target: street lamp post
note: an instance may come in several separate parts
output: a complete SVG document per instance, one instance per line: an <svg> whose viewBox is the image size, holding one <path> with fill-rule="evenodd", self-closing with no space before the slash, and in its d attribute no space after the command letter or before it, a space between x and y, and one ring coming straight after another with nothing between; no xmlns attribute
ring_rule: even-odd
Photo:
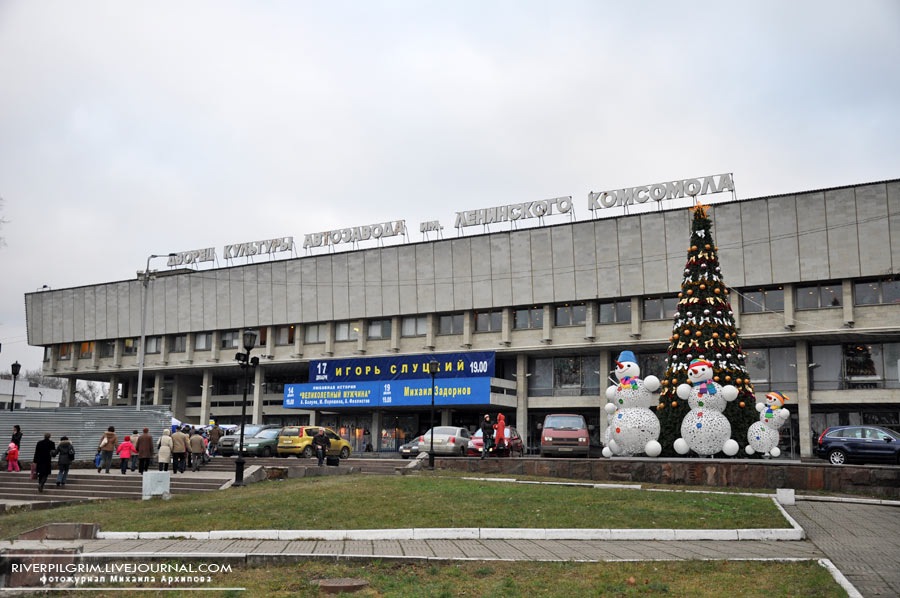
<svg viewBox="0 0 900 598"><path fill-rule="evenodd" d="M11 366L11 371L13 378L12 395L10 405L10 411L14 411L15 405L15 390L17 377L20 372L21 366L16 360Z"/></svg>
<svg viewBox="0 0 900 598"><path fill-rule="evenodd" d="M138 377L137 386L136 409L140 411L143 394L143 375L145 358L146 320L148 289L150 278L150 272L149 268L151 259L165 256L153 254L147 257L146 266L141 279L142 285L141 324L141 329L138 360ZM174 256L174 252L167 255Z"/></svg>
<svg viewBox="0 0 900 598"><path fill-rule="evenodd" d="M257 332L252 330L245 330L243 334L243 343L244 353L237 353L235 357L244 373L244 387L241 414L238 450L238 457L235 463L235 474L233 486L243 486L244 467L245 463L244 456L244 436L246 412L248 390L250 382L250 371L255 369L259 363L259 357L254 357L250 358L250 352L256 343L257 337Z"/></svg>
<svg viewBox="0 0 900 598"><path fill-rule="evenodd" d="M435 465L434 450L434 433L435 435L434 424L435 398L435 375L439 366L439 362L433 358L429 363L429 371L431 378L432 385L431 390L430 431L431 433L429 453L429 467L432 471Z"/></svg>

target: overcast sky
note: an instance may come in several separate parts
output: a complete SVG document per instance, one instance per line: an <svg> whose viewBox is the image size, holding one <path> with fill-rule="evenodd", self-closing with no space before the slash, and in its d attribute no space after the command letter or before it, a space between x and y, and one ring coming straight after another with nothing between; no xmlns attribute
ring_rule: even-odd
<svg viewBox="0 0 900 598"><path fill-rule="evenodd" d="M420 241L419 222L439 220L452 237L455 212L571 195L578 219L588 219L587 192L733 172L738 199L900 178L900 4L894 0L757 0L742 2L515 0L443 1L152 2L3 0L0 4L0 189L5 247L0 248L0 372L17 359L27 369L39 369L42 352L27 345L23 296L48 284L53 289L131 279L151 254L215 247L220 257L226 244L292 236L301 248L305 233L405 219L412 241Z"/></svg>

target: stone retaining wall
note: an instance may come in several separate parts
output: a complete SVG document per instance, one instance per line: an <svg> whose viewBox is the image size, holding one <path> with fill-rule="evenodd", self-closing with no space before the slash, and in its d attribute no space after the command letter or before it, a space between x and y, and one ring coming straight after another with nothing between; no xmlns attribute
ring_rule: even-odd
<svg viewBox="0 0 900 598"><path fill-rule="evenodd" d="M541 459L524 457L509 459L478 459L438 458L435 463L437 468L472 473L495 473L563 478L599 482L611 482L770 489L789 488L802 492L820 491L858 493L889 499L900 499L900 466L832 465L825 463L809 463L796 461L731 459L649 459L645 458L583 459Z"/></svg>

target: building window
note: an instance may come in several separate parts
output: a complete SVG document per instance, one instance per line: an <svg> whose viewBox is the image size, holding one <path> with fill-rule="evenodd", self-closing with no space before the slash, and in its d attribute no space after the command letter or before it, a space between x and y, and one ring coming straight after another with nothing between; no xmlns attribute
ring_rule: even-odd
<svg viewBox="0 0 900 598"><path fill-rule="evenodd" d="M275 328L275 344L278 346L288 346L294 343L295 328L292 324L288 326L280 326Z"/></svg>
<svg viewBox="0 0 900 598"><path fill-rule="evenodd" d="M138 349L140 343L138 338L124 338L123 355L137 355Z"/></svg>
<svg viewBox="0 0 900 598"><path fill-rule="evenodd" d="M619 323L629 323L631 320L631 300L621 300L623 301L603 302L599 304L598 317L598 323L604 324Z"/></svg>
<svg viewBox="0 0 900 598"><path fill-rule="evenodd" d="M900 302L900 281L893 280L887 281L864 281L855 283L854 288L854 305L864 305L891 304Z"/></svg>
<svg viewBox="0 0 900 598"><path fill-rule="evenodd" d="M581 302L576 304L568 304L560 305L555 307L555 320L554 325L558 327L570 326L574 326L585 323L586 313L586 306Z"/></svg>
<svg viewBox="0 0 900 598"><path fill-rule="evenodd" d="M539 307L532 307L530 308L519 308L514 310L513 329L543 329L543 308Z"/></svg>
<svg viewBox="0 0 900 598"><path fill-rule="evenodd" d="M211 350L212 346L212 333L206 332L201 333L196 333L195 338L195 349L199 351L207 351Z"/></svg>
<svg viewBox="0 0 900 598"><path fill-rule="evenodd" d="M85 341L80 343L79 348L79 359L87 359L93 357L94 346L94 342Z"/></svg>
<svg viewBox="0 0 900 598"><path fill-rule="evenodd" d="M358 339L358 334L359 330L358 325L356 322L347 321L335 322L335 341L354 341Z"/></svg>
<svg viewBox="0 0 900 598"><path fill-rule="evenodd" d="M413 316L411 317L403 317L401 320L401 336L408 337L425 336L427 331L427 320L425 316Z"/></svg>
<svg viewBox="0 0 900 598"><path fill-rule="evenodd" d="M52 352L51 347L44 347L43 363L44 362L48 362L51 360L51 356Z"/></svg>
<svg viewBox="0 0 900 598"><path fill-rule="evenodd" d="M797 390L796 351L794 347L775 347L772 348L749 349L745 351L745 363L748 374L754 388L757 393L775 390Z"/></svg>
<svg viewBox="0 0 900 598"><path fill-rule="evenodd" d="M643 320L660 320L673 319L677 312L678 297L658 297L656 298L643 298Z"/></svg>
<svg viewBox="0 0 900 598"><path fill-rule="evenodd" d="M114 357L115 353L115 340L104 340L99 342L99 358L110 358Z"/></svg>
<svg viewBox="0 0 900 598"><path fill-rule="evenodd" d="M532 358L529 363L528 394L535 396L593 396L599 394L601 385L605 388L608 381L602 380L599 374L599 361L597 356L565 356L552 358Z"/></svg>
<svg viewBox="0 0 900 598"><path fill-rule="evenodd" d="M181 335L176 335L172 337L171 351L175 353L182 353L186 351L187 347L187 337L186 333Z"/></svg>
<svg viewBox="0 0 900 598"><path fill-rule="evenodd" d="M372 339L391 339L392 323L391 319L379 319L369 321L367 332L367 338Z"/></svg>
<svg viewBox="0 0 900 598"><path fill-rule="evenodd" d="M438 334L442 335L461 334L463 333L464 321L464 315L460 313L458 314L444 314L439 316L438 321Z"/></svg>
<svg viewBox="0 0 900 598"><path fill-rule="evenodd" d="M784 312L784 292L782 287L775 287L773 288L761 288L749 290L744 290L740 292L740 301L741 313Z"/></svg>
<svg viewBox="0 0 900 598"><path fill-rule="evenodd" d="M72 349L71 344L60 344L58 348L58 360L62 361L71 359L71 355Z"/></svg>
<svg viewBox="0 0 900 598"><path fill-rule="evenodd" d="M475 332L500 332L502 329L502 311L496 310L498 311L481 311L475 312Z"/></svg>
<svg viewBox="0 0 900 598"><path fill-rule="evenodd" d="M145 337L146 345L145 354L157 354L161 352L161 345L162 347L161 337L157 336L151 337Z"/></svg>
<svg viewBox="0 0 900 598"><path fill-rule="evenodd" d="M233 330L231 331L226 331L221 333L220 348L223 349L237 349L241 348L242 339L240 331Z"/></svg>
<svg viewBox="0 0 900 598"><path fill-rule="evenodd" d="M324 343L326 339L327 327L325 323L320 323L316 324L310 324L305 326L304 333L304 343L309 344Z"/></svg>
<svg viewBox="0 0 900 598"><path fill-rule="evenodd" d="M824 308L841 306L842 288L840 284L823 284L819 285L814 285L798 286L796 289L796 309L799 310Z"/></svg>

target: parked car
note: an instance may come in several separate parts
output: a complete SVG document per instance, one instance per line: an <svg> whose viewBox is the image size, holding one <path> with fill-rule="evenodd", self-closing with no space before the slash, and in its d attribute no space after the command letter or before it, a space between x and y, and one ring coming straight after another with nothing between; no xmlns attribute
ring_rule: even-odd
<svg viewBox="0 0 900 598"><path fill-rule="evenodd" d="M504 435L506 440L505 444L497 450L492 447L489 451L489 455L498 456L522 456L524 453L524 444L523 440L515 427L507 426L504 431ZM467 455L470 456L480 457L484 448L483 431L478 429L469 441L467 448Z"/></svg>
<svg viewBox="0 0 900 598"><path fill-rule="evenodd" d="M590 449L590 432L583 416L578 414L550 414L545 417L541 430L540 453L542 457L551 456L574 455L588 457Z"/></svg>
<svg viewBox="0 0 900 598"><path fill-rule="evenodd" d="M829 427L820 435L814 450L816 456L827 460L833 464L843 464L850 461L865 463L872 462L881 462L900 463L900 434L892 430L880 427L867 425L845 426Z"/></svg>
<svg viewBox="0 0 900 598"><path fill-rule="evenodd" d="M280 433L280 428L265 428L251 438L246 438L244 443L245 447L244 451L245 455L253 456L268 457L274 456L277 451L278 438Z"/></svg>
<svg viewBox="0 0 900 598"><path fill-rule="evenodd" d="M216 454L224 456L230 456L238 454L238 444L240 436L240 428L238 427L234 434L229 434L222 437L219 441ZM244 450L245 454L251 454L247 451L249 444L249 440L263 430L272 429L277 431L280 427L276 425L245 424L244 429Z"/></svg>
<svg viewBox="0 0 900 598"><path fill-rule="evenodd" d="M287 426L282 428L278 437L277 450L278 457L286 457L290 455L307 458L315 457L315 451L312 444L313 437L318 433L320 426ZM325 427L325 433L331 442L327 451L327 455L338 456L343 459L350 457L351 453L351 444L329 428Z"/></svg>
<svg viewBox="0 0 900 598"><path fill-rule="evenodd" d="M420 437L416 437L411 440L401 445L398 450L402 458L406 459L411 458L415 458L418 454L418 438Z"/></svg>
<svg viewBox="0 0 900 598"><path fill-rule="evenodd" d="M465 456L471 436L466 428L450 426L439 426L434 429L433 441L434 455L448 455ZM418 438L418 452L428 452L432 444L432 430L428 430L423 435Z"/></svg>

